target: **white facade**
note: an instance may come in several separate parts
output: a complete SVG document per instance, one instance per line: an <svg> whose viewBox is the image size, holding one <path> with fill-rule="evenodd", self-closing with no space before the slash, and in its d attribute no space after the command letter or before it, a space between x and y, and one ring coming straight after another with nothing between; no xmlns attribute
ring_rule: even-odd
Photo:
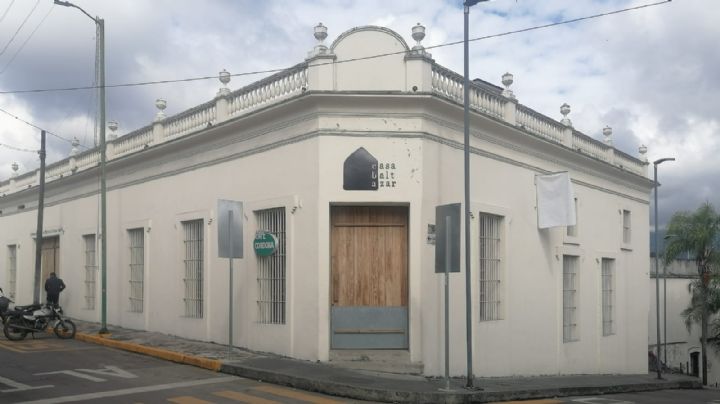
<svg viewBox="0 0 720 404"><path fill-rule="evenodd" d="M695 323L688 329L681 314L689 305L691 297L689 285L698 278L697 266L690 260L676 260L666 267L661 266L659 282L659 302L661 354L661 361L667 366L675 370L681 370L687 374L693 374L701 378L702 373L700 337L701 333L700 325ZM656 324L657 304L655 291L654 260L651 264L650 295L650 313L648 325L648 350L656 353L657 328ZM720 381L720 353L708 342L707 349L708 384L717 386Z"/></svg>
<svg viewBox="0 0 720 404"><path fill-rule="evenodd" d="M463 201L463 140L462 77L437 65L421 48L411 51L400 35L380 27L360 27L342 34L328 49L318 45L304 64L216 99L177 116L165 118L111 142L108 148L108 288L107 323L220 343L228 343L228 259L217 258L217 199L244 201L244 258L234 260L234 345L309 360L328 361L332 348L333 264L331 206L399 206L407 208L407 340L411 361L423 364L426 375L441 375L444 368L443 276L434 273L435 246L427 242L429 224L435 224L435 206ZM479 376L647 372L648 201L651 183L646 177L646 164L500 95L502 88L478 82L471 91L471 169L473 337L474 373ZM98 198L97 151L89 151L48 167L44 237L59 236L59 274L68 286L60 301L69 316L92 321L100 320L100 281L97 277L94 309L87 309L84 235L97 234ZM17 302L32 300L37 187L36 173L28 173L0 183L0 285L10 280L9 250L15 248ZM258 210L285 208L285 283L282 287L283 324L259 323L259 260L251 245L257 229ZM568 236L565 227L538 230L534 176L568 170L577 200L577 236ZM480 321L480 213L499 215L495 256L499 271L497 320ZM202 219L202 318L187 316L187 245L183 222ZM451 274L451 375L465 373L465 273ZM362 147L385 167L377 190L344 190L343 164L350 155ZM129 229L144 231L142 312L131 312L130 296L131 255ZM577 256L574 291L576 311L572 342L563 339L563 256ZM612 334L603 336L602 259L612 263ZM393 52L398 54L348 63L336 62Z"/></svg>

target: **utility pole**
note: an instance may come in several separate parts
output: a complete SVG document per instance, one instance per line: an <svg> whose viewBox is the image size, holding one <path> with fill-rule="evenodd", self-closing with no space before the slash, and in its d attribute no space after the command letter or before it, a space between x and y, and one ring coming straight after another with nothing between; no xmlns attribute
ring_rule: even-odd
<svg viewBox="0 0 720 404"><path fill-rule="evenodd" d="M470 149L469 104L470 81L469 76L469 15L471 7L481 2L485 2L490 0L465 0L463 4L464 8L464 80L463 84L464 92L464 149L464 216L465 224L464 228L465 240L465 253L466 325L466 343L467 365L466 388L474 388L473 364L472 359L473 354L472 347L472 328L474 323L472 319L472 295L471 270L471 242L470 238L471 234L470 227L471 214L470 201Z"/></svg>
<svg viewBox="0 0 720 404"><path fill-rule="evenodd" d="M96 18L98 49L100 100L100 154L101 188L100 194L101 200L101 328L98 332L102 334L108 333L107 326L107 216L106 173L106 145L105 130L106 126L105 121L105 73L104 50L104 20L100 18Z"/></svg>
<svg viewBox="0 0 720 404"><path fill-rule="evenodd" d="M39 193L37 215L35 263L34 273L35 271L35 283L33 301L34 304L40 304L40 286L42 281L41 276L41 261L42 257L43 231L44 190L45 182L45 162L46 152L45 148L46 138L46 133L43 129L41 132L41 145L39 153L40 160L39 185Z"/></svg>
<svg viewBox="0 0 720 404"><path fill-rule="evenodd" d="M97 43L96 47L97 57L97 72L99 91L99 104L100 164L100 206L101 224L100 229L101 247L101 325L100 334L108 333L107 326L107 238L106 183L106 149L105 132L106 128L105 119L105 76L104 45L104 19L97 17L93 17L82 8L68 1L58 0L54 0L54 4L62 6L76 8L95 22Z"/></svg>
<svg viewBox="0 0 720 404"><path fill-rule="evenodd" d="M675 158L662 158L653 162L654 174L653 173L654 193L654 226L655 254L655 283L656 305L656 367L657 379L662 379L661 372L662 372L660 326L659 281L660 274L659 267L659 240L658 203L658 192L657 169L658 165L668 161L675 161Z"/></svg>

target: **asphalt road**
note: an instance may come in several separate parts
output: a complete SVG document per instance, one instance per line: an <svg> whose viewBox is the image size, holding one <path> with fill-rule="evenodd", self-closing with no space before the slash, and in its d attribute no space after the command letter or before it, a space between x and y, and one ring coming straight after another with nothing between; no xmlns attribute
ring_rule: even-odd
<svg viewBox="0 0 720 404"><path fill-rule="evenodd" d="M293 403L317 403L321 404L352 403L356 401L322 395L222 374L75 340L61 340L52 335L41 335L35 338L13 343L0 337L0 403L63 403L72 402L144 404L165 403L188 404L233 403L242 402L254 404ZM590 397L573 397L515 402L524 404L720 404L720 390L667 390L663 391L629 394L618 394Z"/></svg>
<svg viewBox="0 0 720 404"><path fill-rule="evenodd" d="M331 404L351 401L259 382L166 361L74 340L61 340L52 335L42 335L34 340L30 338L19 342L12 342L0 337L0 403L64 403L68 402L152 404L159 403L195 404L243 402L257 404L284 403L308 403Z"/></svg>

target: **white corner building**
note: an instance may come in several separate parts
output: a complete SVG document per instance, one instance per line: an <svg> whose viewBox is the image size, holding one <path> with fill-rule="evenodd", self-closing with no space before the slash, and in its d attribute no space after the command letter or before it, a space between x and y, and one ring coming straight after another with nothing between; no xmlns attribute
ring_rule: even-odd
<svg viewBox="0 0 720 404"><path fill-rule="evenodd" d="M232 306L232 345L307 360L329 361L339 350L398 350L430 376L444 374L444 274L435 272L436 206L463 202L463 76L438 65L421 45L425 27L413 27L414 48L389 29L372 26L353 28L325 47L326 27L319 25L315 32L320 43L298 65L235 91L223 86L214 99L174 116L164 116L165 100L158 100L159 114L151 124L107 142L107 324L227 344ZM646 373L648 337L649 199L652 183L647 177L647 162L574 130L564 104L562 123L520 104L511 91L512 75L503 76L504 88L476 79L470 87L470 274L473 372L477 376ZM32 302L34 286L55 270L68 286L59 300L68 316L89 321L101 320L101 288L98 252L99 150L74 152L71 157L47 166L41 280L33 277L39 173L33 170L0 182L0 286L20 304ZM539 228L538 178L551 173L567 173L571 181L570 210L575 210L576 225ZM466 374L465 264L460 260L461 273L450 273L450 374ZM228 259L219 257L219 200L242 201L243 258L234 259L231 285ZM225 86L231 77L224 71L220 77Z"/></svg>

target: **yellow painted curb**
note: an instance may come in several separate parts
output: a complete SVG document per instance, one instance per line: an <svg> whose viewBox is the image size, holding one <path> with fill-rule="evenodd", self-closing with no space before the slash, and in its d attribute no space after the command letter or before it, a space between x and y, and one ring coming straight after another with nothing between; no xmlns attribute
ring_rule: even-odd
<svg viewBox="0 0 720 404"><path fill-rule="evenodd" d="M114 340L109 338L109 334L103 335L94 335L77 332L76 339L83 341L137 353L162 359L170 361L194 366L218 372L223 364L220 360L207 358L191 355L181 353L160 348L146 346L129 342Z"/></svg>

